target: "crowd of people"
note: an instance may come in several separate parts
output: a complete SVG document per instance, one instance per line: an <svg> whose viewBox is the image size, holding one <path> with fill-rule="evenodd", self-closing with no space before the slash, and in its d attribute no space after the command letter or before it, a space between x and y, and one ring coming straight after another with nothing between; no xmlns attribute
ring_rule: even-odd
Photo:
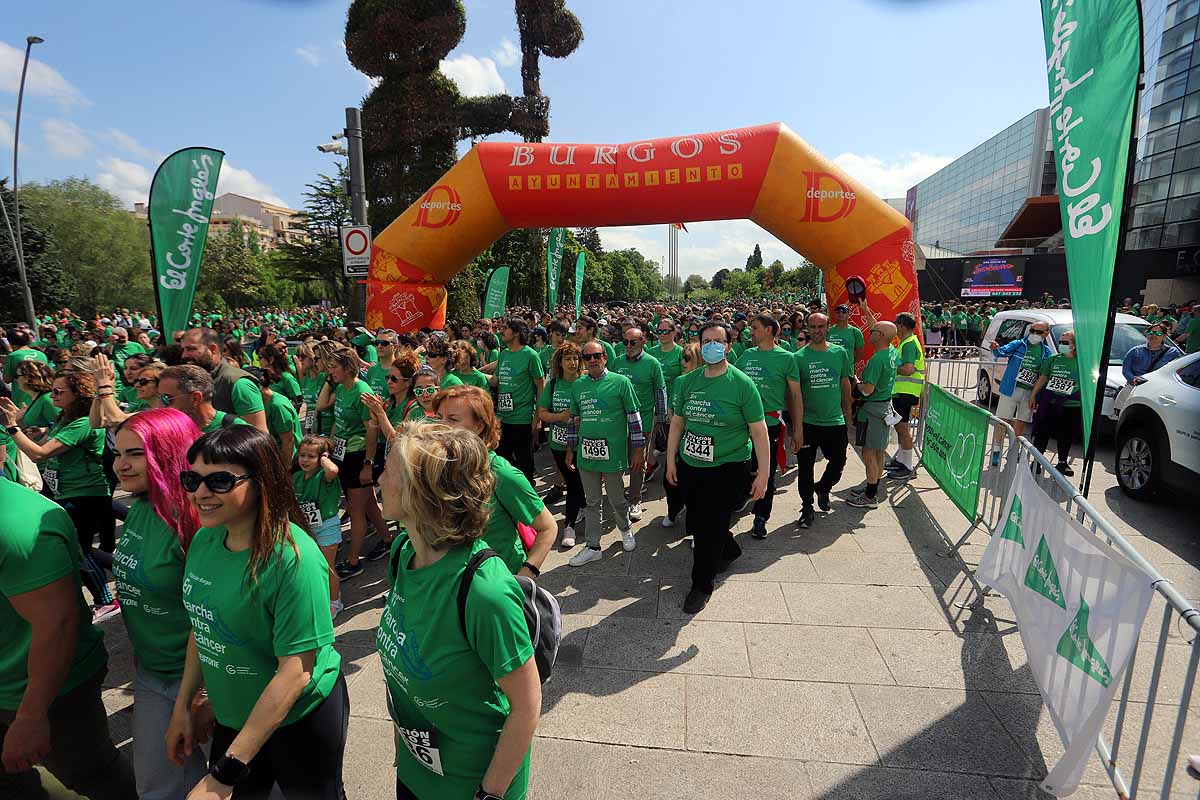
<svg viewBox="0 0 1200 800"><path fill-rule="evenodd" d="M796 468L801 530L831 511L853 437L862 454L868 480L848 493L847 505L872 509L886 494L884 482L910 480L916 467L910 417L925 387L925 348L946 310L932 303L922 309L926 334L911 313L879 320L866 304L827 309L816 301L800 303L650 304L587 307L581 315L510 308L505 319L480 319L412 333L366 329L334 309L194 314L192 328L164 335L153 317L125 309L85 322L63 309L31 329L8 330L0 407L0 631L9 647L0 659L1 791L34 792L38 763L89 798L140 798L266 797L276 783L286 797L340 798L349 702L332 626L344 607L340 587L364 573L364 562L388 559L389 593L377 637L395 733L398 798L524 797L541 684L520 581L535 579L556 546L578 570L605 559L604 536L613 528L624 552L637 549L646 487L661 480L668 504L661 527L683 525L694 555L685 613L701 611L741 549L731 530L739 513L752 513L751 537L767 538L779 471ZM99 694L108 662L98 624L120 616L136 654L132 766L112 747ZM1030 339L1005 351L1032 408L1040 394L1058 392L1062 358ZM558 480L535 479L534 454L545 447L553 458ZM971 313L961 325L954 312L949 330L975 330ZM1037 355L1036 377L1020 367ZM887 457L892 428L900 445Z"/></svg>

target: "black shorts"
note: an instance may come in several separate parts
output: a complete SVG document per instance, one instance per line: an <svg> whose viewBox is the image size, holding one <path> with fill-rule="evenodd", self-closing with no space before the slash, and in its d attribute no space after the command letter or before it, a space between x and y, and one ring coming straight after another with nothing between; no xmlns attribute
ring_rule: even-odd
<svg viewBox="0 0 1200 800"><path fill-rule="evenodd" d="M919 400L917 396L909 394L894 394L891 400L893 408L901 417L903 422L910 420L912 410Z"/></svg>
<svg viewBox="0 0 1200 800"><path fill-rule="evenodd" d="M343 460L335 462L338 466L339 472L338 477L343 490L348 490L364 488L370 488L375 483L365 484L359 481L359 476L365 462L366 452L360 451L347 451ZM373 478L378 477L373 469Z"/></svg>

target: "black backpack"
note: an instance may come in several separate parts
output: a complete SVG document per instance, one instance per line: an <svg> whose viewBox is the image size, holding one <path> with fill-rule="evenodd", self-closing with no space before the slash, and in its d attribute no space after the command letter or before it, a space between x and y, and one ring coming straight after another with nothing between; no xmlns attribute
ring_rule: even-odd
<svg viewBox="0 0 1200 800"><path fill-rule="evenodd" d="M528 577L516 576L524 596L523 609L530 637L534 650L534 658L541 682L545 683L550 678L561 642L562 626L561 610L555 597ZM471 557L461 578L458 595L458 606L460 629L466 639L465 612L471 583L480 565L487 559L500 556L497 552L489 548L484 548Z"/></svg>

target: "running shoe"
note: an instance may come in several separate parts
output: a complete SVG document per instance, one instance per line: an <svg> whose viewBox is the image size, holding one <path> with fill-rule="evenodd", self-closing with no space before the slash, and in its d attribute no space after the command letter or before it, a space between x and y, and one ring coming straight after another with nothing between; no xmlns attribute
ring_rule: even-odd
<svg viewBox="0 0 1200 800"><path fill-rule="evenodd" d="M331 618L335 619L345 606L343 601L339 598L330 601L330 608Z"/></svg>
<svg viewBox="0 0 1200 800"><path fill-rule="evenodd" d="M904 466L903 464L894 457L892 457L885 463L884 468L885 470L889 470Z"/></svg>
<svg viewBox="0 0 1200 800"><path fill-rule="evenodd" d="M915 471L903 467L896 469L887 471L886 475L889 480L900 482L906 482L913 479L915 476Z"/></svg>
<svg viewBox="0 0 1200 800"><path fill-rule="evenodd" d="M875 498L867 497L865 492L862 494L853 494L847 502L851 506L863 508L876 508L880 506L880 499L877 494Z"/></svg>
<svg viewBox="0 0 1200 800"><path fill-rule="evenodd" d="M340 580L346 580L362 575L365 570L361 558L358 563L352 564L347 561L337 566L335 569Z"/></svg>
<svg viewBox="0 0 1200 800"><path fill-rule="evenodd" d="M630 520L635 521L640 521L644 515L644 511L641 502L635 502L630 507L628 513Z"/></svg>
<svg viewBox="0 0 1200 800"><path fill-rule="evenodd" d="M588 546L584 546L580 551L570 558L568 562L570 566L579 567L594 561L602 560L602 554L600 550L592 548Z"/></svg>
<svg viewBox="0 0 1200 800"><path fill-rule="evenodd" d="M1074 471L1067 462L1061 462L1056 465L1057 471L1064 476L1069 477L1075 475Z"/></svg>
<svg viewBox="0 0 1200 800"><path fill-rule="evenodd" d="M710 594L697 589L691 589L687 595L683 604L683 611L688 614L695 614L700 612L705 607L710 596Z"/></svg>
<svg viewBox="0 0 1200 800"><path fill-rule="evenodd" d="M817 489L816 494L817 504L821 511L826 512L831 511L831 505L830 492L826 490Z"/></svg>
<svg viewBox="0 0 1200 800"><path fill-rule="evenodd" d="M798 521L799 528L804 529L810 528L815 518L815 514L812 508L803 508Z"/></svg>
<svg viewBox="0 0 1200 800"><path fill-rule="evenodd" d="M626 552L632 552L636 547L636 540L634 535L631 530L627 531L619 531L622 538L623 548Z"/></svg>
<svg viewBox="0 0 1200 800"><path fill-rule="evenodd" d="M365 557L369 561L377 561L389 556L393 542L380 538L374 547Z"/></svg>
<svg viewBox="0 0 1200 800"><path fill-rule="evenodd" d="M553 503L557 502L563 498L565 494L563 488L560 486L556 485L551 487L544 500L545 503Z"/></svg>
<svg viewBox="0 0 1200 800"><path fill-rule="evenodd" d="M766 526L767 518L760 516L756 516L753 525L751 533L752 537L759 540L767 538L768 533Z"/></svg>
<svg viewBox="0 0 1200 800"><path fill-rule="evenodd" d="M666 528L671 528L675 526L676 522L676 517L672 517L668 515L664 515L661 521L661 527Z"/></svg>
<svg viewBox="0 0 1200 800"><path fill-rule="evenodd" d="M561 547L566 548L570 548L575 546L576 538L575 530L573 526L568 525L564 527L563 535L560 544Z"/></svg>
<svg viewBox="0 0 1200 800"><path fill-rule="evenodd" d="M98 624L122 612L119 604L115 599L111 602L106 604L99 604L93 607L93 615L92 620L93 624Z"/></svg>

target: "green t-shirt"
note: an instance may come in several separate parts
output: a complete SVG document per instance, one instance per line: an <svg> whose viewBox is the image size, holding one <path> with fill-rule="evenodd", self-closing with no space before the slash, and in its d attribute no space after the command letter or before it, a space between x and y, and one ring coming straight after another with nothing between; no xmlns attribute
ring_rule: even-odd
<svg viewBox="0 0 1200 800"><path fill-rule="evenodd" d="M864 348L865 342L862 330L852 324L844 328L832 324L827 331L827 342L839 345L846 349L853 362L856 352Z"/></svg>
<svg viewBox="0 0 1200 800"><path fill-rule="evenodd" d="M235 381L231 390L232 413L239 417L260 411L264 411L264 405L260 389L252 379L243 378Z"/></svg>
<svg viewBox="0 0 1200 800"><path fill-rule="evenodd" d="M1200 313L1192 312L1195 314L1189 322L1185 333L1187 334L1186 347L1186 352L1189 354L1200 351Z"/></svg>
<svg viewBox="0 0 1200 800"><path fill-rule="evenodd" d="M439 561L419 569L409 568L415 552L407 536L399 536L392 557L398 565L377 634L377 645L388 694L388 711L396 726L396 768L398 780L421 798L472 798L490 764L511 705L496 682L530 660L533 652L523 611L523 594L516 580L496 558L486 559L480 566L471 585L464 616L467 638L461 634L457 599L461 577L471 556L488 545L482 540L449 550ZM506 800L519 800L526 796L529 776L528 752L505 795Z"/></svg>
<svg viewBox="0 0 1200 800"><path fill-rule="evenodd" d="M332 412L328 411L317 412L316 408L319 397L327 378L326 373L320 372L313 376L300 380L301 395L305 409L305 416L302 422L302 427L305 433L324 434L332 430Z"/></svg>
<svg viewBox="0 0 1200 800"><path fill-rule="evenodd" d="M607 370L598 381L585 374L573 384L574 392L570 409L571 416L579 419L577 432L576 465L578 469L596 472L622 472L629 467L629 414L640 409L632 382L623 375Z"/></svg>
<svg viewBox="0 0 1200 800"><path fill-rule="evenodd" d="M520 568L527 556L517 530L517 523L531 524L545 507L542 501L524 474L504 458L489 451L489 460L497 486L490 501L491 513L484 539L500 556L514 575Z"/></svg>
<svg viewBox="0 0 1200 800"><path fill-rule="evenodd" d="M525 346L515 351L506 348L499 355L496 370L498 390L497 407L497 415L501 422L511 424L532 423L536 399L534 382L545 377L536 351L529 347Z"/></svg>
<svg viewBox="0 0 1200 800"><path fill-rule="evenodd" d="M92 428L87 417L82 416L62 426L57 420L48 432L47 440L56 439L69 448L63 454L46 459L41 465L43 482L56 500L85 496L106 496L111 493L103 471L102 460L105 432L102 428Z"/></svg>
<svg viewBox="0 0 1200 800"><path fill-rule="evenodd" d="M837 426L846 424L842 403L842 380L851 378L853 371L850 354L841 345L829 344L824 351L814 350L810 344L800 349L794 356L801 385L803 405L803 423L821 426Z"/></svg>
<svg viewBox="0 0 1200 800"><path fill-rule="evenodd" d="M17 459L18 447L6 431L0 428L0 447L3 447L5 455L3 465L2 475L3 479L15 482L19 482L19 477Z"/></svg>
<svg viewBox="0 0 1200 800"><path fill-rule="evenodd" d="M214 417L201 431L202 434L216 430L222 427L227 427L233 425L250 425L246 421L241 418L220 410L216 410Z"/></svg>
<svg viewBox="0 0 1200 800"><path fill-rule="evenodd" d="M1043 362L1040 369L1040 375L1047 377L1046 390L1056 395L1067 398L1063 404L1066 407L1081 407L1081 402L1079 392L1079 371L1077 358L1059 353L1052 356Z"/></svg>
<svg viewBox="0 0 1200 800"><path fill-rule="evenodd" d="M764 412L780 412L786 409L788 381L799 381L799 373L794 354L777 345L770 350L764 351L757 347L748 348L737 361L736 366L752 380L759 391L763 406ZM782 424L778 418L767 415L766 420L768 427Z"/></svg>
<svg viewBox="0 0 1200 800"><path fill-rule="evenodd" d="M441 379L439 384L440 390L445 390L451 387L456 386L463 385L464 381L452 372L448 371Z"/></svg>
<svg viewBox="0 0 1200 800"><path fill-rule="evenodd" d="M560 413L570 409L576 381L571 381L564 378L553 378L547 380L539 400L539 407L554 413ZM552 450L563 451L567 450L567 423L550 423L548 430L549 443Z"/></svg>
<svg viewBox="0 0 1200 800"><path fill-rule="evenodd" d="M325 480L324 471L319 466L311 476L307 476L301 469L292 474L293 487L302 512L306 518L306 522L313 530L324 521L338 515L341 495L341 489L339 480L336 475L332 480Z"/></svg>
<svg viewBox="0 0 1200 800"><path fill-rule="evenodd" d="M1026 352L1021 361L1016 378L1016 386L1025 389L1031 389L1041 373L1042 364L1048 359L1045 355L1045 346L1040 345L1027 345Z"/></svg>
<svg viewBox="0 0 1200 800"><path fill-rule="evenodd" d="M653 422L656 409L655 397L659 389L665 389L666 384L661 365L657 359L644 353L637 361L631 361L624 355L609 363L609 369L628 378L633 385L639 411L641 415L643 428L648 432Z"/></svg>
<svg viewBox="0 0 1200 800"><path fill-rule="evenodd" d="M556 349L553 345L548 344L538 350L539 360L542 366L543 375L549 375L551 362Z"/></svg>
<svg viewBox="0 0 1200 800"><path fill-rule="evenodd" d="M795 353L796 349L795 341L794 337L780 335L777 339L778 346L781 347L791 353Z"/></svg>
<svg viewBox="0 0 1200 800"><path fill-rule="evenodd" d="M702 367L684 375L679 379L675 413L685 418L685 426L679 447L682 460L692 467L709 467L748 460L753 452L748 426L764 419L763 404L758 390L751 378L736 368L727 369L722 375L706 378Z"/></svg>
<svg viewBox="0 0 1200 800"><path fill-rule="evenodd" d="M673 389L675 381L682 373L682 359L683 347L677 343L672 350L663 351L660 345L654 345L646 348L645 352L658 360L662 368L663 375L666 385L669 402L673 395Z"/></svg>
<svg viewBox="0 0 1200 800"><path fill-rule="evenodd" d="M134 341L128 341L119 347L114 346L112 349L113 356L112 357L118 368L118 373L123 373L125 361L131 356L137 354L144 354L148 351L139 343Z"/></svg>
<svg viewBox="0 0 1200 800"><path fill-rule="evenodd" d="M967 316L967 326L969 331L981 331L983 319L981 315L977 313L974 313Z"/></svg>
<svg viewBox="0 0 1200 800"><path fill-rule="evenodd" d="M419 402L414 402L407 406L407 413L404 414L403 421L408 422L419 422L430 417L425 411L423 406Z"/></svg>
<svg viewBox="0 0 1200 800"><path fill-rule="evenodd" d="M27 407L21 420L21 424L25 427L42 427L49 428L59 416L59 409L53 405L51 394L44 391L31 401Z"/></svg>
<svg viewBox="0 0 1200 800"><path fill-rule="evenodd" d="M21 362L28 360L38 361L45 364L49 364L49 359L42 351L30 348L22 348L9 353L5 358L3 371L5 379L11 386L12 398L15 404L20 407L28 403L32 399L20 388L17 378L17 370Z"/></svg>
<svg viewBox="0 0 1200 800"><path fill-rule="evenodd" d="M185 557L178 535L154 510L149 501L143 497L136 500L130 508L117 543L112 566L124 621L140 666L161 679L171 681L178 679L183 671L190 624L182 600L183 569Z"/></svg>
<svg viewBox="0 0 1200 800"><path fill-rule="evenodd" d="M302 396L302 390L296 377L290 372L284 372L278 381L270 385L271 390L277 395L283 395L290 403L295 404Z"/></svg>
<svg viewBox="0 0 1200 800"><path fill-rule="evenodd" d="M968 318L965 313L956 313L951 316L951 321L956 330L964 330L966 327Z"/></svg>
<svg viewBox="0 0 1200 800"><path fill-rule="evenodd" d="M473 368L470 373L455 372L456 376L466 385L475 386L486 391L490 391L490 385L488 375L477 369Z"/></svg>
<svg viewBox="0 0 1200 800"><path fill-rule="evenodd" d="M292 523L289 530L296 547L281 543L260 570L256 584L250 584L247 570L250 550L232 552L225 547L226 527L220 526L198 530L186 556L183 598L195 637L204 680L217 721L230 728L241 729L262 692L278 670L277 657L317 651L311 679L282 722L284 726L306 716L328 696L340 672L341 657L333 646L334 634L329 608L329 566L314 539L300 527Z"/></svg>
<svg viewBox="0 0 1200 800"><path fill-rule="evenodd" d="M31 636L31 627L14 609L9 599L39 589L65 577L70 578L77 601L79 618L72 666L59 692L60 696L75 688L108 662L102 632L91 624L91 613L84 602L79 579L81 553L73 523L64 509L37 493L14 482L0 480L0 643L0 709L14 711L19 707L27 685L27 665Z"/></svg>
<svg viewBox="0 0 1200 800"><path fill-rule="evenodd" d="M361 395L372 393L368 384L361 379L357 379L350 390L338 383L335 390L334 409L334 460L343 460L345 452L365 451L365 424L370 418L370 410L360 401Z"/></svg>
<svg viewBox="0 0 1200 800"><path fill-rule="evenodd" d="M296 409L288 398L281 394L272 391L270 398L266 405L267 428L277 445L281 445L281 435L288 432L293 433L293 459L298 451L303 434L302 425Z"/></svg>
<svg viewBox="0 0 1200 800"><path fill-rule="evenodd" d="M882 402L891 399L894 393L894 388L899 362L899 355L895 347L889 346L887 348L876 351L868 361L862 375L862 382L872 384L874 388L871 394L866 397L867 402Z"/></svg>
<svg viewBox="0 0 1200 800"><path fill-rule="evenodd" d="M386 368L378 364L372 364L366 371L365 380L370 387L373 393L380 397L388 397L388 386L387 379L390 368Z"/></svg>

